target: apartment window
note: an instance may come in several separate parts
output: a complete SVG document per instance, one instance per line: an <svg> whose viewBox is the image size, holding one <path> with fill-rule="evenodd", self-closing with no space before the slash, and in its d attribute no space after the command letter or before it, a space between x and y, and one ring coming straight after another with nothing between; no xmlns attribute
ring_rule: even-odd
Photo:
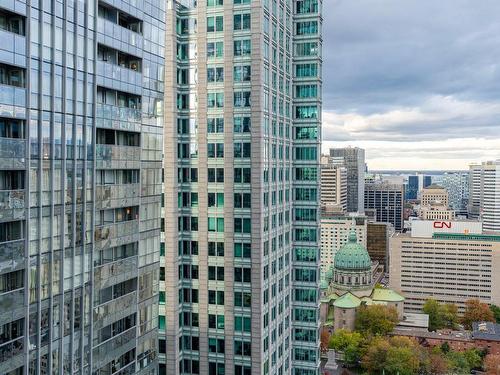
<svg viewBox="0 0 500 375"><path fill-rule="evenodd" d="M209 304L218 305L224 305L224 291L220 291L208 290L208 302Z"/></svg>
<svg viewBox="0 0 500 375"><path fill-rule="evenodd" d="M304 22L297 22L296 25L296 35L313 35L318 33L318 21L306 21Z"/></svg>
<svg viewBox="0 0 500 375"><path fill-rule="evenodd" d="M224 68L222 67L210 67L208 68L207 69L207 82L212 83L219 82L223 82L224 80Z"/></svg>
<svg viewBox="0 0 500 375"><path fill-rule="evenodd" d="M224 193L213 193L209 192L208 195L208 207L224 207Z"/></svg>
<svg viewBox="0 0 500 375"><path fill-rule="evenodd" d="M317 85L298 85L294 88L296 88L295 94L296 98L301 98L299 99L306 98L316 98L317 96Z"/></svg>
<svg viewBox="0 0 500 375"><path fill-rule="evenodd" d="M25 87L25 70L22 68L0 63L0 84L12 86L17 87Z"/></svg>
<svg viewBox="0 0 500 375"><path fill-rule="evenodd" d="M295 68L295 74L297 78L313 77L317 77L318 73L318 65L315 63L308 63L304 64L297 64Z"/></svg>
<svg viewBox="0 0 500 375"><path fill-rule="evenodd" d="M246 56L250 56L251 54L251 41L250 39L247 39L243 40L235 40L234 43L234 56L237 57Z"/></svg>
<svg viewBox="0 0 500 375"><path fill-rule="evenodd" d="M235 355L244 356L251 356L251 343L246 341L235 340L234 343L234 353Z"/></svg>
<svg viewBox="0 0 500 375"><path fill-rule="evenodd" d="M251 208L251 193L234 193L234 207L237 208Z"/></svg>
<svg viewBox="0 0 500 375"><path fill-rule="evenodd" d="M296 10L297 14L308 14L317 13L318 11L318 0L297 0L296 5Z"/></svg>
<svg viewBox="0 0 500 375"><path fill-rule="evenodd" d="M235 375L251 375L251 366L247 365L235 365ZM246 1L244 0L234 0L237 1ZM248 1L250 0L246 0Z"/></svg>
<svg viewBox="0 0 500 375"><path fill-rule="evenodd" d="M250 132L251 124L251 118L246 116L245 117L241 116L237 116L233 118L234 128L234 132L237 133L248 133Z"/></svg>
<svg viewBox="0 0 500 375"><path fill-rule="evenodd" d="M234 305L238 307L244 307L248 308L251 307L251 292L234 292Z"/></svg>
<svg viewBox="0 0 500 375"><path fill-rule="evenodd" d="M20 35L25 35L25 19L23 16L15 14L16 13L9 12L3 9L0 9L0 29Z"/></svg>
<svg viewBox="0 0 500 375"><path fill-rule="evenodd" d="M235 66L234 69L234 73L233 78L235 82L250 82L251 80L251 66L249 65L244 65L240 66Z"/></svg>
<svg viewBox="0 0 500 375"><path fill-rule="evenodd" d="M207 118L207 132L210 133L223 133L224 131L224 120L221 116L220 118Z"/></svg>
<svg viewBox="0 0 500 375"><path fill-rule="evenodd" d="M251 183L251 169L249 168L235 168L234 171L234 182L237 183Z"/></svg>
<svg viewBox="0 0 500 375"><path fill-rule="evenodd" d="M224 281L224 267L210 266L208 266L208 279L214 281Z"/></svg>
<svg viewBox="0 0 500 375"><path fill-rule="evenodd" d="M220 315L208 314L208 328L220 329L224 329L224 315Z"/></svg>
<svg viewBox="0 0 500 375"><path fill-rule="evenodd" d="M240 316L235 316L234 319L235 331L238 332L251 332L251 319L250 317Z"/></svg>
<svg viewBox="0 0 500 375"><path fill-rule="evenodd" d="M222 58L224 54L223 55L224 48L222 40L217 42L207 42L207 57L208 59L215 58Z"/></svg>
<svg viewBox="0 0 500 375"><path fill-rule="evenodd" d="M235 31L242 30L250 30L251 24L251 17L249 13L244 13L246 14L235 14L233 18L234 25L234 29Z"/></svg>
<svg viewBox="0 0 500 375"><path fill-rule="evenodd" d="M237 258L251 258L251 244L249 243L234 243L234 257Z"/></svg>
<svg viewBox="0 0 500 375"><path fill-rule="evenodd" d="M224 182L224 169L222 168L208 168L207 172L208 182Z"/></svg>
<svg viewBox="0 0 500 375"><path fill-rule="evenodd" d="M222 93L208 93L207 96L207 107L210 108L223 108L224 106L224 94Z"/></svg>
<svg viewBox="0 0 500 375"><path fill-rule="evenodd" d="M223 4L223 0L207 0L207 7L211 7L222 6Z"/></svg>
<svg viewBox="0 0 500 375"><path fill-rule="evenodd" d="M218 256L223 257L224 255L224 242L208 242L208 255L211 256Z"/></svg>
<svg viewBox="0 0 500 375"><path fill-rule="evenodd" d="M207 17L207 32L219 32L223 31L223 16L217 16L213 17Z"/></svg>
<svg viewBox="0 0 500 375"><path fill-rule="evenodd" d="M247 233L247 234L251 233L251 219L249 218L234 218L234 232L237 233Z"/></svg>
<svg viewBox="0 0 500 375"><path fill-rule="evenodd" d="M306 56L317 56L319 51L318 44L317 42L306 42L302 43L298 43L294 46L296 46L295 51L295 56L301 57Z"/></svg>
<svg viewBox="0 0 500 375"><path fill-rule="evenodd" d="M250 4L251 0L234 0L234 4L237 5Z"/></svg>
<svg viewBox="0 0 500 375"><path fill-rule="evenodd" d="M251 281L251 268L244 267L240 268L241 267L236 267L234 270L234 276L235 282L246 283L250 283Z"/></svg>
<svg viewBox="0 0 500 375"><path fill-rule="evenodd" d="M220 158L224 157L224 144L222 143L208 143L207 146L207 157L210 158Z"/></svg>
<svg viewBox="0 0 500 375"><path fill-rule="evenodd" d="M220 218L208 217L208 231L211 232L218 232L223 233L224 231L224 218Z"/></svg>
<svg viewBox="0 0 500 375"><path fill-rule="evenodd" d="M298 119L317 119L318 117L318 107L315 105L305 105L303 106L296 106L295 111L295 118Z"/></svg>
<svg viewBox="0 0 500 375"><path fill-rule="evenodd" d="M250 158L251 156L251 143L249 142L239 142L234 144L234 158Z"/></svg>

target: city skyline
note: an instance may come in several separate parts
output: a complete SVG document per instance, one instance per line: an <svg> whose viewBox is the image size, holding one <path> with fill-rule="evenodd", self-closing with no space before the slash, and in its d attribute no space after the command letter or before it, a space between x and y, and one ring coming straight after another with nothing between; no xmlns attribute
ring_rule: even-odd
<svg viewBox="0 0 500 375"><path fill-rule="evenodd" d="M500 50L497 46L500 33L500 24L497 20L500 3L493 1L474 2L470 1L386 1L382 7L372 0L354 1L334 0L324 14L324 63L329 68L324 72L323 119L323 154L333 147L357 146L365 149L369 169L415 169L422 170L451 169L467 170L469 163L497 159L500 140L500 105L498 87Z"/></svg>

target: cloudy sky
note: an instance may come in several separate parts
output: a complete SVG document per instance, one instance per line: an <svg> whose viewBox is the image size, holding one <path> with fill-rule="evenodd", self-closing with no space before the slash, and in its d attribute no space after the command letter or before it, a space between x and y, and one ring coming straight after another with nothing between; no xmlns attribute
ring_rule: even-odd
<svg viewBox="0 0 500 375"><path fill-rule="evenodd" d="M470 162L500 158L500 0L323 0L324 13L323 76L323 151L333 146L358 146L366 149L369 169L466 169Z"/></svg>

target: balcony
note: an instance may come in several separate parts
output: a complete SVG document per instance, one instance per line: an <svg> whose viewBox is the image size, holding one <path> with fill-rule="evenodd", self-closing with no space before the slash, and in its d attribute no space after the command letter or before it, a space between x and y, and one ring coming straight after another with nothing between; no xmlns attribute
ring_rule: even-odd
<svg viewBox="0 0 500 375"><path fill-rule="evenodd" d="M24 219L25 215L25 190L0 190L0 221L5 221L20 220Z"/></svg>
<svg viewBox="0 0 500 375"><path fill-rule="evenodd" d="M119 335L108 340L93 349L93 357L94 361L93 366L93 371L99 368L105 364L115 359L121 355L134 348L136 344L136 327L133 327Z"/></svg>
<svg viewBox="0 0 500 375"><path fill-rule="evenodd" d="M24 262L25 242L24 238L19 240L9 241L0 243L0 273L11 272L24 268Z"/></svg>
<svg viewBox="0 0 500 375"><path fill-rule="evenodd" d="M114 262L105 264L101 266L94 269L94 282L97 288L103 289L116 284L127 280L132 278L137 275L138 263L137 256L124 259Z"/></svg>
<svg viewBox="0 0 500 375"><path fill-rule="evenodd" d="M25 36L21 35L11 32L0 29L0 54L2 57L2 61L8 64L20 66L26 66L26 40Z"/></svg>
<svg viewBox="0 0 500 375"><path fill-rule="evenodd" d="M24 339L25 338L21 337L6 343L0 346L0 373L4 374L17 368L24 364L24 357L23 353L24 349Z"/></svg>
<svg viewBox="0 0 500 375"><path fill-rule="evenodd" d="M140 204L140 184L123 184L121 185L100 185L96 186L96 209L102 209L118 207L135 206Z"/></svg>
<svg viewBox="0 0 500 375"><path fill-rule="evenodd" d="M121 130L141 132L141 110L133 108L116 106L100 103L96 104L96 125L97 127Z"/></svg>
<svg viewBox="0 0 500 375"><path fill-rule="evenodd" d="M97 66L97 85L106 87L121 91L132 93L137 95L141 95L142 89L142 74L134 70L119 66L114 64L98 61Z"/></svg>
<svg viewBox="0 0 500 375"><path fill-rule="evenodd" d="M139 55L142 53L143 45L143 37L142 35L108 20L103 18L99 17L97 22L98 42L110 46L114 46L118 49L133 55Z"/></svg>
<svg viewBox="0 0 500 375"><path fill-rule="evenodd" d="M93 313L94 319L94 324L93 329L96 330L100 329L116 321L132 314L136 310L136 306L137 295L135 290L133 292L112 300L95 308Z"/></svg>
<svg viewBox="0 0 500 375"><path fill-rule="evenodd" d="M96 169L140 169L141 153L141 148L133 146L122 146L116 145L96 144Z"/></svg>
<svg viewBox="0 0 500 375"><path fill-rule="evenodd" d="M24 288L17 289L7 292L0 294L0 326L9 322L22 318L24 315Z"/></svg>
<svg viewBox="0 0 500 375"><path fill-rule="evenodd" d="M133 220L100 226L95 228L95 242L96 249L102 249L121 245L137 241L139 240L139 220Z"/></svg>
<svg viewBox="0 0 500 375"><path fill-rule="evenodd" d="M0 138L0 169L26 169L26 160L25 156L26 148L26 140L22 139L10 138ZM0 97L1 95L1 87L0 89Z"/></svg>
<svg viewBox="0 0 500 375"><path fill-rule="evenodd" d="M25 118L26 114L26 89L21 87L17 87L8 85L0 84L0 116L4 117L21 118Z"/></svg>

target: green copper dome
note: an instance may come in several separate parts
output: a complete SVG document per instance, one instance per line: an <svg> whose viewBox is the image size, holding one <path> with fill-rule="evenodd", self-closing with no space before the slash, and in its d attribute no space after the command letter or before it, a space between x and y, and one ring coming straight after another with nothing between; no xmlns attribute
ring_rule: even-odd
<svg viewBox="0 0 500 375"><path fill-rule="evenodd" d="M333 278L333 272L334 274L333 267L334 266L330 267L329 267L325 274L325 278L329 281L328 282Z"/></svg>
<svg viewBox="0 0 500 375"><path fill-rule="evenodd" d="M352 271L369 270L371 269L371 260L369 255L366 249L362 245L357 242L357 238L355 230L351 230L348 237L348 242L343 246L340 249L335 255L334 261L335 269Z"/></svg>

